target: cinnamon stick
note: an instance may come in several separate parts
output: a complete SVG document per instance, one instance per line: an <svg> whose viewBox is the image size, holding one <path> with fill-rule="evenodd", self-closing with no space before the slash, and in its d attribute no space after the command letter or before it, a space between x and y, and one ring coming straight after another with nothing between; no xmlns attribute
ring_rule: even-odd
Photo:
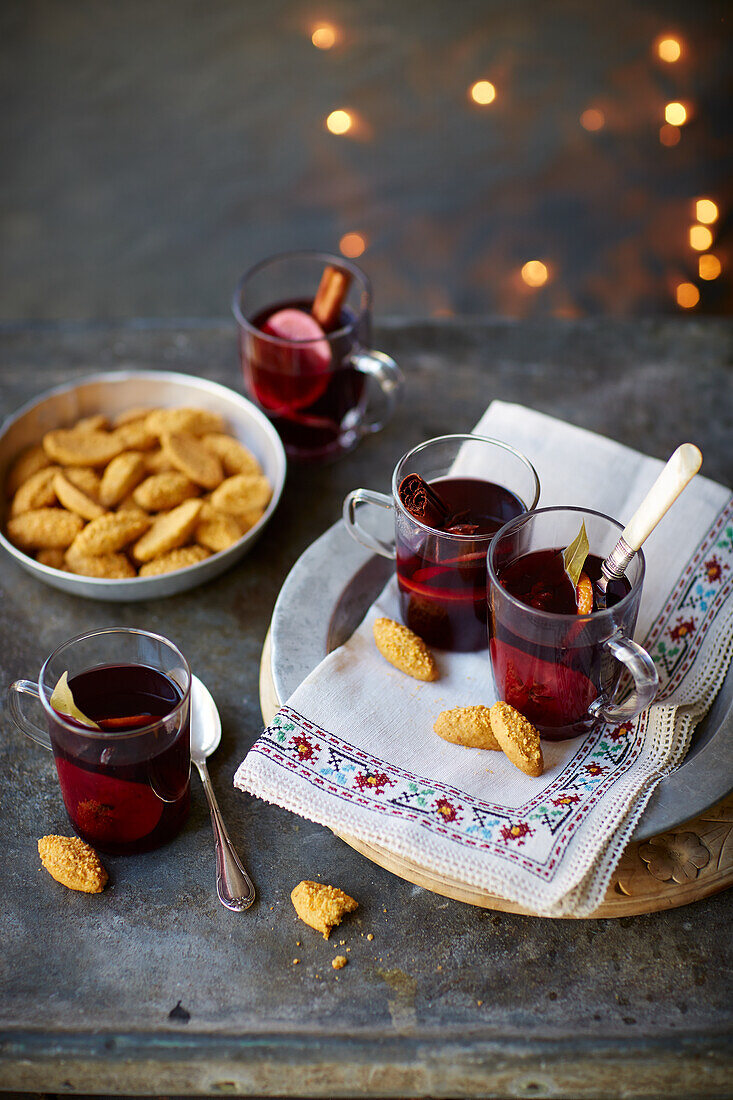
<svg viewBox="0 0 733 1100"><path fill-rule="evenodd" d="M326 265L311 310L311 314L326 332L336 325L352 279L351 273L331 265Z"/></svg>
<svg viewBox="0 0 733 1100"><path fill-rule="evenodd" d="M407 511L415 518L428 526L439 529L444 525L449 516L449 510L440 496L420 475L413 473L405 476L400 484L398 491L399 499Z"/></svg>

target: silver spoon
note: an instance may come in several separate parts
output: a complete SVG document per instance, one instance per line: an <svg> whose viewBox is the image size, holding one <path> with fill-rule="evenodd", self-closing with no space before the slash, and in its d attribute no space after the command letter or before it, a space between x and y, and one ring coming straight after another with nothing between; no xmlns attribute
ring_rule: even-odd
<svg viewBox="0 0 733 1100"><path fill-rule="evenodd" d="M216 845L217 891L221 903L229 909L238 912L248 909L255 900L255 888L235 851L221 816L206 765L206 758L218 747L221 737L221 721L216 705L207 688L196 676L192 676L191 691L191 758L199 773L209 806Z"/></svg>
<svg viewBox="0 0 733 1100"><path fill-rule="evenodd" d="M606 592L609 581L622 577L631 560L683 490L699 470L702 463L702 454L694 444L686 443L676 449L628 523L614 548L602 564L600 577L596 584L596 609L604 609L606 605Z"/></svg>

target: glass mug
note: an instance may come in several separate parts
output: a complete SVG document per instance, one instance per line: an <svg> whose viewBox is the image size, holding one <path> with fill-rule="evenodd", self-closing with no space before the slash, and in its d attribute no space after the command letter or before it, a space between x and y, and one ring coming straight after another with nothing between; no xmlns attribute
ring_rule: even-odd
<svg viewBox="0 0 733 1100"><path fill-rule="evenodd" d="M84 633L63 643L45 660L36 682L19 679L8 688L7 699L11 717L22 732L53 753L64 803L72 827L82 839L103 852L116 855L143 852L164 844L179 832L188 816L190 800L190 758L189 713L191 673L186 659L174 645L162 637L142 630L115 628ZM51 693L65 671L77 706L88 717L109 728L94 729L57 712L50 706ZM23 694L39 700L46 715L47 731L25 717L21 703ZM129 717L134 716L138 727L129 729Z"/></svg>
<svg viewBox="0 0 733 1100"><path fill-rule="evenodd" d="M609 554L623 531L622 525L601 513L581 508L543 508L508 522L497 534L488 555L490 659L497 695L525 715L547 740L562 740L590 732L600 721L617 724L634 718L652 703L658 688L658 673L648 653L632 639L640 603L645 570L644 555L639 551L626 569L627 592L612 606L586 614L561 614L531 607L509 591L501 579L512 564L532 551L565 549L575 538L584 520L594 561L587 559L588 573L593 581L599 573L600 562ZM616 700L623 671L629 671L635 688L624 702Z"/></svg>
<svg viewBox="0 0 733 1100"><path fill-rule="evenodd" d="M363 436L380 430L391 417L403 385L402 374L393 359L383 353L371 350L371 285L362 270L340 257L318 252L290 252L270 257L251 268L241 277L233 296L233 312L238 324L240 357L246 392L276 427L289 457L301 461L330 459L349 452ZM287 339L261 331L267 319L282 308L295 308L309 313L325 267L332 266L348 272L352 278L336 329L312 339Z"/></svg>
<svg viewBox="0 0 733 1100"><path fill-rule="evenodd" d="M433 646L453 651L473 651L487 647L486 555L495 533L507 520L535 506L540 494L539 478L530 462L514 448L500 441L469 434L456 434L425 441L401 458L393 471L391 496L361 488L350 492L344 501L343 518L349 532L361 545L395 561L403 622ZM452 533L435 529L415 518L400 501L398 491L404 476L415 472L434 486L454 512L479 510L485 521L481 535ZM394 540L383 539L362 527L357 518L358 510L375 507L394 514Z"/></svg>

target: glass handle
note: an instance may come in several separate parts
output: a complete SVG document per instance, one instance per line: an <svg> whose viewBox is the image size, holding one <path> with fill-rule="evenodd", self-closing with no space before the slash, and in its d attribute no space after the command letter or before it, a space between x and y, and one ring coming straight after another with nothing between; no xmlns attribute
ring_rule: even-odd
<svg viewBox="0 0 733 1100"><path fill-rule="evenodd" d="M634 680L635 689L627 700L616 705L603 693L591 705L589 710L593 715L613 724L634 719L652 704L657 693L659 685L658 672L648 652L631 639L620 633L607 639L604 643L615 659L625 665Z"/></svg>
<svg viewBox="0 0 733 1100"><path fill-rule="evenodd" d="M386 558L394 560L395 556L395 545L393 540L387 542L362 527L357 518L357 511L359 506L376 507L386 511L392 512L393 506L391 497L367 489L359 488L349 493L345 499L342 513L345 526L353 538L362 545Z"/></svg>
<svg viewBox="0 0 733 1100"><path fill-rule="evenodd" d="M404 386L404 378L400 369L391 357L382 352L370 350L361 350L352 356L351 363L356 370L375 380L379 395L374 402L369 398L365 417L360 426L361 434L368 434L380 431L393 415Z"/></svg>
<svg viewBox="0 0 733 1100"><path fill-rule="evenodd" d="M23 712L20 699L20 695L29 695L40 702L40 693L36 683L25 680L19 680L10 685L6 694L7 705L12 719L17 728L28 737L48 750L52 750L49 734L27 718Z"/></svg>

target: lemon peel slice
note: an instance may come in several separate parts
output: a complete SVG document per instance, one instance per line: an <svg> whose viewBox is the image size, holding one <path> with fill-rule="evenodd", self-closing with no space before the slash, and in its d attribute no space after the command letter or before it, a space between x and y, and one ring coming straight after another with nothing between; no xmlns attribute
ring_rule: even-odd
<svg viewBox="0 0 733 1100"><path fill-rule="evenodd" d="M84 725L96 729L101 729L99 725L81 712L75 703L72 691L68 683L68 674L66 670L59 679L51 695L49 702L51 707L58 713L72 718Z"/></svg>

